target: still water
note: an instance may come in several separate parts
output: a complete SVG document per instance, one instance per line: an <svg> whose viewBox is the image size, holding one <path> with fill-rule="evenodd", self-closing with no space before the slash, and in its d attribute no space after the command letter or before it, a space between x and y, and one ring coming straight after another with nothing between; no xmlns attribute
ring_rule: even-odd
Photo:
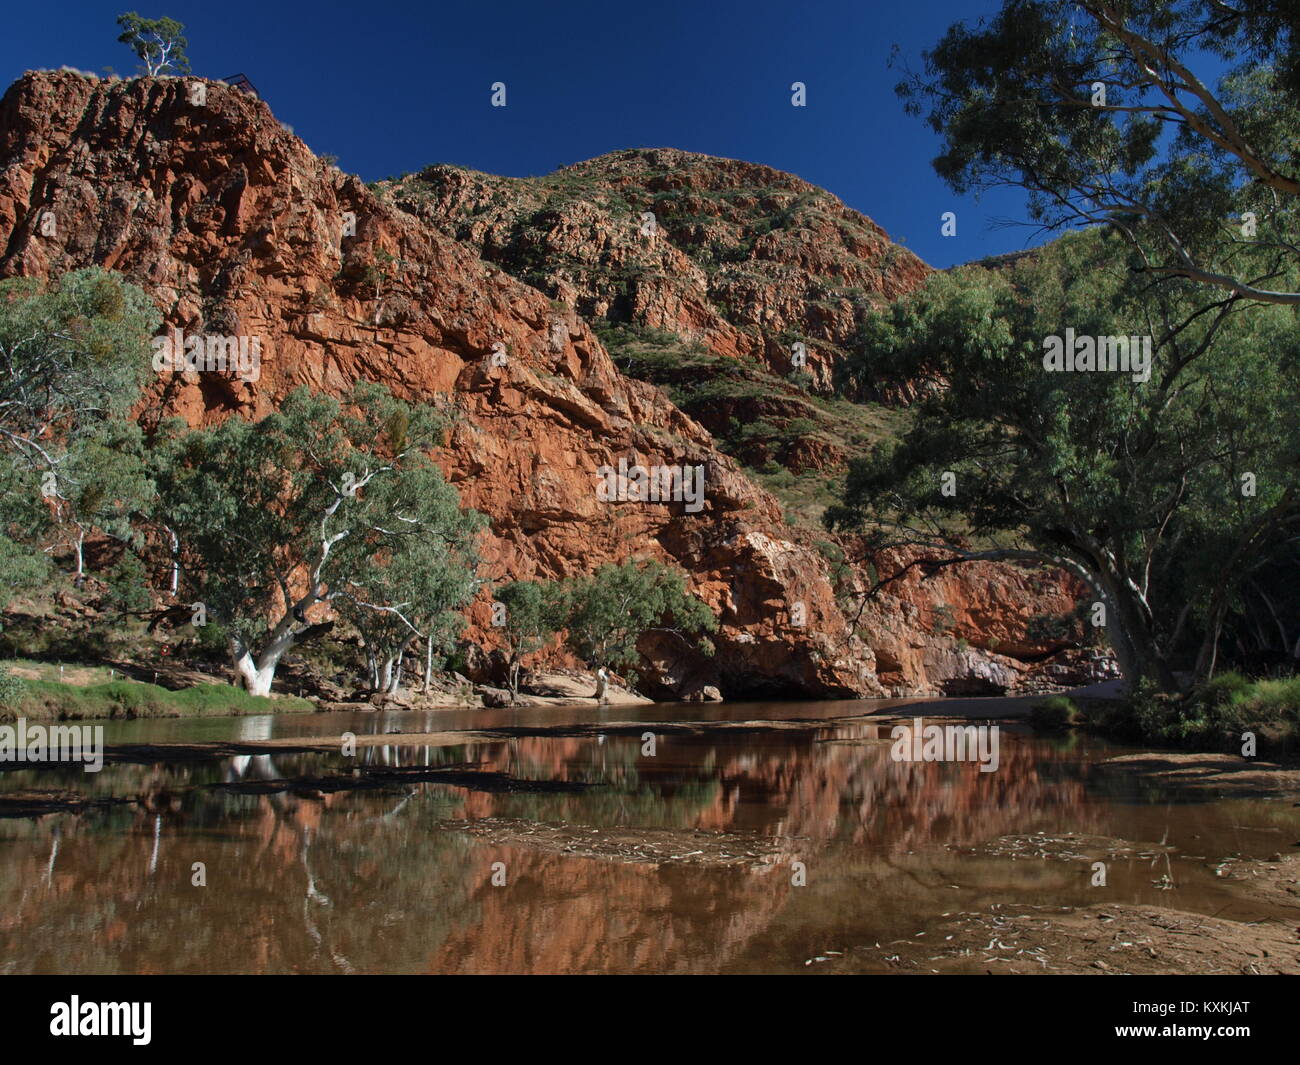
<svg viewBox="0 0 1300 1065"><path fill-rule="evenodd" d="M98 775L57 768L0 772L0 791L64 790L95 798L131 798L133 803L0 821L0 973L607 973L810 972L809 958L922 933L944 914L1009 902L1062 906L1098 903L1086 862L1014 858L987 844L1011 834L1085 835L1172 846L1171 857L1111 860L1105 900L1165 906L1245 920L1274 916L1226 894L1211 866L1227 856L1268 857L1300 840L1300 811L1288 801L1191 796L1150 778L1119 778L1096 767L1122 749L1085 736L1047 738L1004 724L998 771L982 774L975 764L894 762L885 725L868 721L807 727L808 722L877 709L868 703L769 703L589 710L459 711L104 723L108 744L258 740L606 721L803 721L805 727L658 735L654 756L645 755L640 735L522 736L422 747L383 745L343 754L278 752L207 760L107 765ZM285 791L269 781L349 775L358 763L394 774L382 787L335 791L304 781ZM467 766L502 774L485 784L402 779L412 767ZM653 840L662 861L633 861L642 840ZM206 885L195 886L195 863L202 863ZM572 786L530 790L537 781Z"/></svg>

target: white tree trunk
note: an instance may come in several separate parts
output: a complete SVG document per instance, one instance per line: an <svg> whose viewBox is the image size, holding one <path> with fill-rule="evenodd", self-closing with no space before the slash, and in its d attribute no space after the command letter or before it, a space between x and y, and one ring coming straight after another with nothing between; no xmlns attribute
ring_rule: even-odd
<svg viewBox="0 0 1300 1065"><path fill-rule="evenodd" d="M258 696L269 696L277 667L282 657L293 645L295 635L291 627L285 626L278 632L256 658L239 637L233 637L230 642L231 657L235 670L249 693Z"/></svg>
<svg viewBox="0 0 1300 1065"><path fill-rule="evenodd" d="M385 690L391 694L397 693L400 689L403 675L405 658L410 645L416 637L412 634L406 637L396 650L392 662L392 668L389 677L389 682Z"/></svg>
<svg viewBox="0 0 1300 1065"><path fill-rule="evenodd" d="M278 654L271 662L259 665L245 647L232 652L233 664L246 690L252 695L265 697L271 695L271 686L279 659Z"/></svg>
<svg viewBox="0 0 1300 1065"><path fill-rule="evenodd" d="M170 583L170 592L172 596L177 595L179 579L179 540L177 534L169 527L163 526L169 535L172 559Z"/></svg>

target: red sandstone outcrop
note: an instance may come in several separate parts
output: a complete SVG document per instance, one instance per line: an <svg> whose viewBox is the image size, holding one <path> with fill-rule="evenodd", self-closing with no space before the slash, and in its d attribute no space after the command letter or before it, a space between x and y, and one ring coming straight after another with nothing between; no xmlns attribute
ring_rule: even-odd
<svg viewBox="0 0 1300 1065"><path fill-rule="evenodd" d="M713 683L726 694L857 696L897 691L942 691L965 678L994 677L996 687L1020 684L1024 662L990 652L993 635L1012 653L1042 652L1024 642L1024 617L1069 605L1061 580L1035 590L1018 570L986 566L947 571L937 583L908 580L874 603L853 624L810 533L785 526L778 503L715 448L711 435L654 387L622 376L574 304L557 303L478 256L489 234L464 244L416 211L401 209L321 160L275 119L265 103L220 83L206 81L206 101L193 104L189 78L101 80L71 72L26 74L0 101L0 276L46 276L95 263L121 272L152 295L167 329L262 338L261 376L248 382L232 374L160 374L140 407L143 420L177 412L196 425L265 414L296 386L340 393L359 378L384 382L400 395L442 408L452 429L438 458L464 502L492 518L481 547L491 579L567 576L634 555L679 564L721 621L712 659L650 640L646 648L658 669L656 694L684 694ZM732 328L735 350L769 352L767 333L790 321L818 322L826 337L842 336L852 316L806 306L819 269L838 284L869 278L825 257L825 241L807 240L793 260L788 245L746 305L771 324L768 332L723 323L676 283L637 289L649 319L699 329L720 345ZM621 457L647 465L705 465L707 502L698 514L679 504L607 504L596 498L596 469ZM926 268L875 230L855 222L856 261L886 264L873 292L886 296L913 284ZM683 152L651 156L680 175L675 190L694 195ZM771 208L786 209L812 187L784 176ZM953 633L935 634L931 608L947 601L959 623ZM473 639L492 644L485 598L471 610ZM666 277L693 269L667 242L659 243ZM576 228L569 250L580 249L589 231ZM844 217L824 219L845 241Z"/></svg>

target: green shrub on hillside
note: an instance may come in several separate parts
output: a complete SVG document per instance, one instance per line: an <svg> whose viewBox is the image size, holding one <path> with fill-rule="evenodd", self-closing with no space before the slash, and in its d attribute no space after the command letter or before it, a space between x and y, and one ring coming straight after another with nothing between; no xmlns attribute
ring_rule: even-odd
<svg viewBox="0 0 1300 1065"><path fill-rule="evenodd" d="M16 705L20 700L26 689L26 685L22 679L13 675L7 667L0 667L0 708L6 708Z"/></svg>

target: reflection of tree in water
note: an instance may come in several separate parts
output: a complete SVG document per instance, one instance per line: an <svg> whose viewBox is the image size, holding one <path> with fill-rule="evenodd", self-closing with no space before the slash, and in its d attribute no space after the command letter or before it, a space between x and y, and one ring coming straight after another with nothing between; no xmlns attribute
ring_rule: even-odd
<svg viewBox="0 0 1300 1065"><path fill-rule="evenodd" d="M6 860L0 867L0 962L7 971L252 971L418 970L427 945L447 935L452 924L465 921L468 840L428 827L448 810L445 802L415 803L386 820L405 799L402 794L331 795L309 800L289 794L248 795L206 790L177 792L171 780L138 808L119 807L78 817L54 816L4 825ZM244 780L275 775L285 767L257 756L244 763ZM207 887L192 887L192 862L207 863Z"/></svg>
<svg viewBox="0 0 1300 1065"><path fill-rule="evenodd" d="M580 794L489 793L421 783L386 792L243 794L206 786L322 775L352 764L332 756L286 753L175 767L117 766L66 786L143 796L142 805L0 825L6 859L0 866L0 962L7 971L564 971L713 970L744 953L791 903L823 912L864 913L884 900L833 893L830 884L872 881L879 892L902 897L914 872L882 859L927 845L975 842L1024 827L1043 811L1070 806L1083 830L1096 819L1066 761L1040 747L1005 742L999 772L981 775L976 766L893 763L886 744L844 744L801 733L662 737L657 758L642 757L639 739L530 737L446 748L361 747L357 761L369 765L449 765L473 762L517 778L604 783ZM793 846L814 871L810 890L790 886L789 848L774 868L631 865L479 842L438 827L449 818L513 818L598 827L656 827L743 831L802 838ZM190 886L194 861L207 862L207 888ZM506 862L507 887L490 886L492 862Z"/></svg>

